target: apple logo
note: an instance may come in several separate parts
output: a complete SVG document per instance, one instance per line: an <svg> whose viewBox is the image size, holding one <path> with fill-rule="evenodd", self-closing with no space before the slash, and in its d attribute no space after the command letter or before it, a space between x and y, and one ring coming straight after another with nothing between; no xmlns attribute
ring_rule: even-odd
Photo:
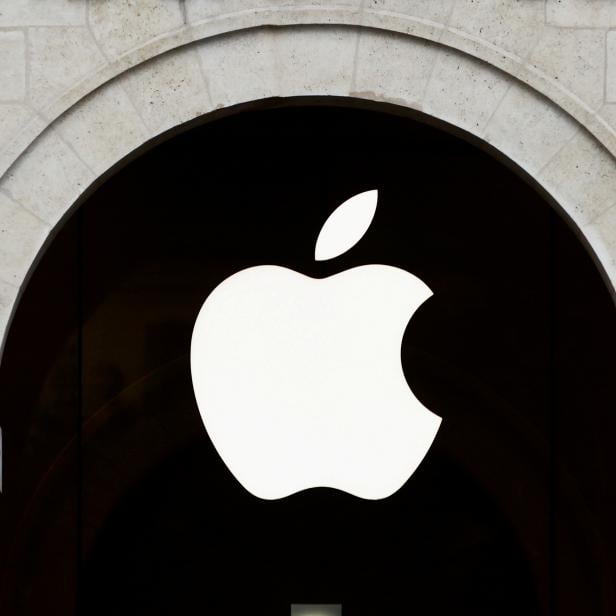
<svg viewBox="0 0 616 616"><path fill-rule="evenodd" d="M228 277L210 293L199 312L192 335L190 356L193 388L204 425L219 454L237 480L252 494L263 499L277 499L311 487L332 487L365 499L382 499L396 492L419 466L435 437L442 419L420 404L409 388L401 366L401 345L404 332L413 313L432 293L419 278L399 268L375 263L353 268L323 279L313 278L280 266L266 265L247 268ZM338 256L357 243L369 227L377 207L377 190L355 194L329 216L316 241L315 260L326 260Z"/></svg>

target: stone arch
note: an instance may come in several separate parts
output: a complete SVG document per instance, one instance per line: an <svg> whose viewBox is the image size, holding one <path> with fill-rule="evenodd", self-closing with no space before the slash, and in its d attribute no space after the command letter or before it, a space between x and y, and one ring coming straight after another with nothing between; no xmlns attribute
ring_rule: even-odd
<svg viewBox="0 0 616 616"><path fill-rule="evenodd" d="M0 182L0 227L4 237L0 270L0 328L3 340L20 292L43 247L80 195L122 160L167 131L215 111L256 100L298 96L341 97L388 102L435 117L493 146L527 173L561 207L586 240L612 288L616 281L616 166L611 151L613 133L583 103L565 89L546 85L548 81L511 53L474 41L436 23L382 12L339 7L334 9L295 9L241 12L196 24L165 35L124 54L62 96L21 133L22 144L34 139L14 160Z"/></svg>

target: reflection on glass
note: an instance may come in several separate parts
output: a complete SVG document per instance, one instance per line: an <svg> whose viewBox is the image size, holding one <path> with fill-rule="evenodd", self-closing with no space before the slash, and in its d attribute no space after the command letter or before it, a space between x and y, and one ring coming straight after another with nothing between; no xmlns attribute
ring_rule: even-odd
<svg viewBox="0 0 616 616"><path fill-rule="evenodd" d="M341 604L291 604L291 616L341 616Z"/></svg>

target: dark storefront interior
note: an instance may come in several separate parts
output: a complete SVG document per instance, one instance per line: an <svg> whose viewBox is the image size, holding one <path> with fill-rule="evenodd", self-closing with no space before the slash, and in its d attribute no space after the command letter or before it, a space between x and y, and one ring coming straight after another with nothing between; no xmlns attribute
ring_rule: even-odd
<svg viewBox="0 0 616 616"><path fill-rule="evenodd" d="M608 616L616 607L615 393L613 383L616 324L612 297L588 251L562 215L519 172L461 136L383 106L311 105L306 99L287 106L274 102L221 117L166 139L118 169L73 211L39 262L16 310L0 367L0 422L3 432L3 492L0 498L1 615L146 615L194 613L222 615L288 616L291 603L341 603L343 615ZM318 278L366 263L387 263L417 274L435 293L411 319L402 344L402 365L409 385L420 401L444 420L426 460L400 491L384 501L366 501L332 489L311 489L278 501L263 501L246 492L222 463L201 422L190 381L189 351L192 326L204 299L223 278L252 265L278 264ZM336 206L355 193L379 189L379 206L370 230L352 250L333 261L314 262L314 244L323 223Z"/></svg>

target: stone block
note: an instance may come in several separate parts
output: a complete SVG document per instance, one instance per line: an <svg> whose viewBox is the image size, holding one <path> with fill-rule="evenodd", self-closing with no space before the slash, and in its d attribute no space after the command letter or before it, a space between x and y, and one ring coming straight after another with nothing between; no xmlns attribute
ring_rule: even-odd
<svg viewBox="0 0 616 616"><path fill-rule="evenodd" d="M578 225L583 225L595 219L612 205L616 200L616 174L613 156L584 129L580 129L574 137L556 154L539 174L538 179L570 215Z"/></svg>
<svg viewBox="0 0 616 616"><path fill-rule="evenodd" d="M472 58L451 50L441 50L438 55L422 104L424 111L477 135L481 134L497 106L507 91L510 81L502 72Z"/></svg>
<svg viewBox="0 0 616 616"><path fill-rule="evenodd" d="M484 40L496 46L521 58L525 58L536 42L544 25L544 4L535 0L524 0L520 2L513 2L509 0L458 0L454 8L448 23L449 27L461 30L475 38Z"/></svg>
<svg viewBox="0 0 616 616"><path fill-rule="evenodd" d="M541 169L572 137L579 126L571 117L555 105L547 105L545 99L536 92L520 83L514 83L501 102L490 120L484 133L484 138L490 143L524 168L528 173L533 174Z"/></svg>
<svg viewBox="0 0 616 616"><path fill-rule="evenodd" d="M610 31L607 35L607 57L606 80L606 98L607 102L616 102L616 31Z"/></svg>
<svg viewBox="0 0 616 616"><path fill-rule="evenodd" d="M435 22L439 24L446 24L448 20L456 0L376 0L371 3L365 3L363 7L371 9L397 13L403 15L425 21Z"/></svg>
<svg viewBox="0 0 616 616"><path fill-rule="evenodd" d="M529 58L529 64L532 68L540 71L557 86L578 98L592 109L596 109L603 104L605 76L605 32L592 29L563 29L547 28Z"/></svg>
<svg viewBox="0 0 616 616"><path fill-rule="evenodd" d="M50 228L48 225L4 194L0 192L0 281L16 286L20 285L49 232Z"/></svg>
<svg viewBox="0 0 616 616"><path fill-rule="evenodd" d="M253 12L265 10L285 11L300 6L304 8L331 8L333 3L337 7L359 8L363 0L338 0L334 3L328 0L310 0L301 4L290 0L274 2L270 0L185 0L186 13L188 22L193 23L210 19L214 19L222 15ZM441 0L430 0L436 2Z"/></svg>
<svg viewBox="0 0 616 616"><path fill-rule="evenodd" d="M274 30L274 44L280 78L280 90L283 96L292 96L329 95L348 96L351 90L359 31L355 28L333 26L325 28L317 26L299 26L292 28Z"/></svg>
<svg viewBox="0 0 616 616"><path fill-rule="evenodd" d="M22 206L53 226L64 214L94 179L94 175L77 156L52 130L48 129L34 142L8 171L0 182L0 187Z"/></svg>
<svg viewBox="0 0 616 616"><path fill-rule="evenodd" d="M417 107L424 95L438 52L437 46L429 42L400 34L387 34L377 30L365 30L360 33L353 89L353 95L379 100L384 99L397 103Z"/></svg>
<svg viewBox="0 0 616 616"><path fill-rule="evenodd" d="M31 26L48 26L83 25L86 20L86 2L82 0L0 0L0 27Z"/></svg>
<svg viewBox="0 0 616 616"><path fill-rule="evenodd" d="M137 48L161 34L180 28L184 23L183 14L178 0L97 0L89 3L89 22L93 32L99 43L108 56L114 58L130 50Z"/></svg>
<svg viewBox="0 0 616 616"><path fill-rule="evenodd" d="M4 105L0 103L0 178L16 159L46 126L46 121L24 105L10 104Z"/></svg>
<svg viewBox="0 0 616 616"><path fill-rule="evenodd" d="M214 107L222 107L248 101L261 99L279 95L278 75L275 66L274 43L271 28L238 32L204 41L198 45L198 51L211 102Z"/></svg>
<svg viewBox="0 0 616 616"><path fill-rule="evenodd" d="M142 120L131 103L126 93L117 83L113 83L89 96L76 105L66 114L57 121L56 128L66 141L73 147L80 157L95 173L100 174L108 170L111 166L143 144L150 137Z"/></svg>
<svg viewBox="0 0 616 616"><path fill-rule="evenodd" d="M612 0L546 0L546 16L548 24L563 27L568 27L579 28L588 27L607 28L616 26L616 3Z"/></svg>
<svg viewBox="0 0 616 616"><path fill-rule="evenodd" d="M0 31L0 101L18 101L23 100L26 94L26 56L25 37L23 31Z"/></svg>
<svg viewBox="0 0 616 616"><path fill-rule="evenodd" d="M1 352L7 331L8 322L19 291L18 287L14 286L0 280L0 350Z"/></svg>
<svg viewBox="0 0 616 616"><path fill-rule="evenodd" d="M24 104L14 103L0 103L0 151L2 151L4 146L9 140L33 115L33 111Z"/></svg>
<svg viewBox="0 0 616 616"><path fill-rule="evenodd" d="M80 79L93 72L105 64L105 60L90 32L86 27L51 28L32 28L29 33L30 73L30 98L34 106L41 109L61 95Z"/></svg>
<svg viewBox="0 0 616 616"><path fill-rule="evenodd" d="M605 245L611 249L611 256L612 258L616 257L616 201L613 205L591 222L588 226L593 228L598 236L601 238ZM613 260L616 264L616 259Z"/></svg>
<svg viewBox="0 0 616 616"><path fill-rule="evenodd" d="M211 110L211 105L199 62L197 49L184 47L138 66L124 75L121 79L123 85L149 130L155 134L195 118Z"/></svg>

